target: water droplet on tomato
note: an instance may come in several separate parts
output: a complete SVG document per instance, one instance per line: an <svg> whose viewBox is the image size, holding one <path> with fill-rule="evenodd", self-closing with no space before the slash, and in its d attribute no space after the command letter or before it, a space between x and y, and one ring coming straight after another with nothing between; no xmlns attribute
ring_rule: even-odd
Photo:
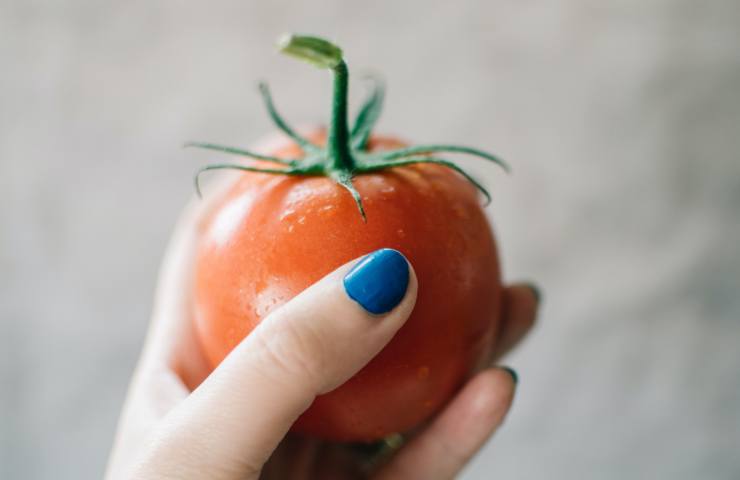
<svg viewBox="0 0 740 480"><path fill-rule="evenodd" d="M470 217L468 209L465 208L462 204L458 203L457 203L453 205L453 210L455 214L458 218L461 218L466 219Z"/></svg>
<svg viewBox="0 0 740 480"><path fill-rule="evenodd" d="M329 205L322 206L319 210L319 212L323 213L327 213L334 209L334 205L329 204Z"/></svg>
<svg viewBox="0 0 740 480"><path fill-rule="evenodd" d="M291 208L287 208L280 216L278 220L283 221L294 214L295 212L295 210Z"/></svg>

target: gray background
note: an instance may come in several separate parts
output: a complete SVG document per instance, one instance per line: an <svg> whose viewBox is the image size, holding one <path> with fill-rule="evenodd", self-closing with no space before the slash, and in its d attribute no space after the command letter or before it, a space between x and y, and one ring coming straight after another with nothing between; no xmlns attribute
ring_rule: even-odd
<svg viewBox="0 0 740 480"><path fill-rule="evenodd" d="M448 141L490 148L510 161L516 173L507 177L471 161L467 163L491 188L495 200L488 210L497 230L507 279L536 278L546 294L540 324L525 344L507 360L521 372L517 401L502 431L472 463L463 478L631 478L740 478L740 366L740 255L738 251L740 192L740 7L738 1L535 1L195 2L130 0L126 2L2 0L0 6L0 309L2 478L98 478L102 473L118 413L147 325L157 267L178 210L192 194L191 175L210 155L178 148L188 138L248 145L271 128L255 90L257 79L269 79L283 113L298 123L321 121L328 111L328 75L274 54L273 41L283 31L316 32L341 40L355 74L365 68L382 71L391 87L380 129L417 141Z"/></svg>

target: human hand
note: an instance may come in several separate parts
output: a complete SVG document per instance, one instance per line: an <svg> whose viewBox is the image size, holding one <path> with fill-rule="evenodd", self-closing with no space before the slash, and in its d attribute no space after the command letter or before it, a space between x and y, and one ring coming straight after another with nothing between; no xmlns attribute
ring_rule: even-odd
<svg viewBox="0 0 740 480"><path fill-rule="evenodd" d="M107 478L247 479L252 478L322 478L441 479L454 477L501 423L512 402L516 379L506 369L490 368L478 372L435 419L410 437L393 457L384 462L372 462L358 449L287 434L293 422L310 405L316 395L332 390L351 377L379 352L403 324L413 309L417 286L413 268L409 266L407 288L398 305L385 315L370 315L346 294L343 279L358 260L344 265L272 313L211 373L195 336L190 310L191 270L198 230L198 220L207 206L195 203L186 211L174 235L162 268L152 321L146 344L130 387L107 472ZM533 324L537 306L537 292L523 284L504 289L504 310L493 359L498 358L520 341Z"/></svg>

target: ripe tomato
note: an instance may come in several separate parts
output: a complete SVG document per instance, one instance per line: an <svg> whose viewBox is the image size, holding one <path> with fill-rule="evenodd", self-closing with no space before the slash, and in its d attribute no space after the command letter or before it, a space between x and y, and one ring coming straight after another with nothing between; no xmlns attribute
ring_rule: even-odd
<svg viewBox="0 0 740 480"><path fill-rule="evenodd" d="M267 155L200 142L190 145L258 159L262 163L210 165L202 170L225 168L247 170L205 218L197 256L194 304L196 331L213 368L272 311L338 267L355 258L384 247L400 250L414 267L419 282L415 311L386 347L346 384L318 398L294 425L295 430L335 441L369 441L411 429L430 417L446 403L481 361L487 358L498 323L501 293L498 261L494 241L474 186L488 196L484 188L454 163L429 155L439 152L462 152L506 166L493 155L470 147L437 144L408 147L397 139L370 135L382 107L384 89L379 82L359 112L350 131L347 119L348 68L339 47L317 37L289 36L280 43L282 51L334 73L332 115L327 134L318 130L308 140L295 133L276 112L266 85L260 86L268 111L277 126L297 143Z"/></svg>
<svg viewBox="0 0 740 480"><path fill-rule="evenodd" d="M418 277L418 299L412 315L384 350L346 384L318 398L294 426L294 430L337 441L371 441L395 432L407 431L430 417L446 403L481 360L487 357L498 322L500 303L499 267L493 238L475 190L464 178L444 166L423 164L390 169L354 177L354 185L362 197L368 221L364 223L351 196L330 178L273 176L261 173L244 173L205 219L198 253L195 292L195 324L206 354L214 368L266 315L333 270L352 259L383 247L398 249L409 259ZM373 137L369 145L370 150L394 148L404 145L394 138ZM288 146L274 154L281 157L301 156L298 146ZM324 134L313 135L313 141L322 142Z"/></svg>

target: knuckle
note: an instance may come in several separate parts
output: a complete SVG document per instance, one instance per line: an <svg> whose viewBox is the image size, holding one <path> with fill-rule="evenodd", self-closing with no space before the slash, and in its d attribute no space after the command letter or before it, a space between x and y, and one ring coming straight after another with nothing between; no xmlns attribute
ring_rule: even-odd
<svg viewBox="0 0 740 480"><path fill-rule="evenodd" d="M315 330L303 325L297 325L288 318L272 318L271 325L257 336L257 346L261 359L264 363L267 371L277 372L288 381L310 386L311 390L321 390L323 376L326 371L327 366L324 341Z"/></svg>

